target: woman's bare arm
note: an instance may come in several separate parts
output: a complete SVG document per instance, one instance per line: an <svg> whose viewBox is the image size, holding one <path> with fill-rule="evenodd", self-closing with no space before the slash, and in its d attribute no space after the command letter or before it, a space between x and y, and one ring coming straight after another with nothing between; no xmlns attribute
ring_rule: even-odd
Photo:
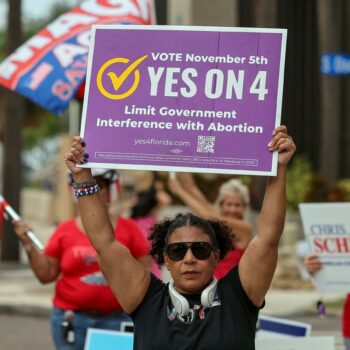
<svg viewBox="0 0 350 350"><path fill-rule="evenodd" d="M78 198L79 209L84 228L100 259L101 269L111 288L124 310L128 313L133 312L141 302L149 286L150 280L150 276L145 267L140 264L130 253L126 248L115 240L113 228L106 208L97 193L92 195L84 196ZM71 150L64 156L68 167L73 172L74 181L78 183L91 180L92 177L90 169L77 168L75 164L83 162L84 150L81 143L82 139L79 137L74 137Z"/></svg>
<svg viewBox="0 0 350 350"><path fill-rule="evenodd" d="M30 266L39 281L44 284L52 282L56 280L60 272L60 268L59 261L56 259L45 255L41 252L36 249L33 244L29 237L26 236L26 233L30 230L29 226L20 220L20 221L13 221L15 232L25 249L28 256Z"/></svg>
<svg viewBox="0 0 350 350"><path fill-rule="evenodd" d="M212 219L216 217L213 205L202 200L199 200L197 196L193 195L192 191L185 189L177 178L175 179L169 178L168 183L169 188L172 193L176 195L194 212L199 216L208 219Z"/></svg>
<svg viewBox="0 0 350 350"><path fill-rule="evenodd" d="M279 161L277 177L270 177L267 186L259 219L258 230L256 237L250 242L239 264L239 273L243 287L251 300L257 306L261 305L270 286L275 270L277 262L278 244L283 231L286 208L286 179L287 165L289 161L294 153L296 148L292 140L287 134L287 130L285 126L281 126L275 129L273 140L269 145L270 151L279 151Z"/></svg>
<svg viewBox="0 0 350 350"><path fill-rule="evenodd" d="M176 177L181 185L185 191L192 195L194 199L201 203L204 206L211 210L212 206L212 205L207 199L197 185L193 177L193 174L189 173L178 173L177 172Z"/></svg>

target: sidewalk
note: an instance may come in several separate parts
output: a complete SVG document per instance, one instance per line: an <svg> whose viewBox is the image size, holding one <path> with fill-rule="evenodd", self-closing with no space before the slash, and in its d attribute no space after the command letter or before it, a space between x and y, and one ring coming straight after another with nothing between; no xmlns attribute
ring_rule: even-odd
<svg viewBox="0 0 350 350"><path fill-rule="evenodd" d="M33 315L48 315L51 306L51 302L54 289L54 284L43 285L38 282L28 265L24 264L4 263L0 263L0 313L19 313Z"/></svg>
<svg viewBox="0 0 350 350"><path fill-rule="evenodd" d="M317 311L316 306L317 302L321 297L320 293L315 290L283 290L271 289L266 296L266 304L264 308L261 312L262 315L281 317L286 317L296 315L316 315ZM345 297L343 293L333 293L325 294L322 294L322 301L326 304L327 310L327 314L341 315L342 309L342 302ZM332 307L330 306L336 303L336 306Z"/></svg>
<svg viewBox="0 0 350 350"><path fill-rule="evenodd" d="M0 313L19 313L31 315L48 315L52 303L52 299L54 288L54 283L42 285L36 278L28 264L28 259L23 249L20 249L20 263L8 263L0 262ZM31 226L37 238L45 245L56 226L44 223L38 220L29 219L25 219Z"/></svg>

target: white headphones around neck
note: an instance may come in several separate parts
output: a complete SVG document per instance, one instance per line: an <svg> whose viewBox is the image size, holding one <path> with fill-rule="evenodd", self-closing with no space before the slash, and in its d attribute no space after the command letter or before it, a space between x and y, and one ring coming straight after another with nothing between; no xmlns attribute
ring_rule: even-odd
<svg viewBox="0 0 350 350"><path fill-rule="evenodd" d="M175 287L173 282L169 282L169 294L172 302L174 306L175 310L179 315L183 317L188 315L190 311L190 306L186 298L176 291ZM212 304L214 299L217 286L217 280L214 276L212 282L202 291L201 296L201 303L204 308L209 308Z"/></svg>

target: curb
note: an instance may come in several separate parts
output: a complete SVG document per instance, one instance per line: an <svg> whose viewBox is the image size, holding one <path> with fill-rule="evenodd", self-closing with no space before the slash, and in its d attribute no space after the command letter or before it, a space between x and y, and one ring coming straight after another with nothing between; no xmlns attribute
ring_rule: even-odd
<svg viewBox="0 0 350 350"><path fill-rule="evenodd" d="M46 307L29 305L18 305L0 304L0 314L20 315L27 316L41 317L45 317L46 318L50 316L51 310Z"/></svg>

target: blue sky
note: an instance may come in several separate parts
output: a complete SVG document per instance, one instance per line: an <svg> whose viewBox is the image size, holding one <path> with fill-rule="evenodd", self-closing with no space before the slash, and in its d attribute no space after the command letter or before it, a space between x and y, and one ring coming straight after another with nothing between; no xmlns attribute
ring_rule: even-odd
<svg viewBox="0 0 350 350"><path fill-rule="evenodd" d="M52 6L57 3L63 3L73 7L77 4L81 2L81 0L22 0L22 11L23 21L27 18L33 19L44 18L48 15ZM0 0L0 29L2 29L6 26L6 22L7 8L8 0Z"/></svg>

